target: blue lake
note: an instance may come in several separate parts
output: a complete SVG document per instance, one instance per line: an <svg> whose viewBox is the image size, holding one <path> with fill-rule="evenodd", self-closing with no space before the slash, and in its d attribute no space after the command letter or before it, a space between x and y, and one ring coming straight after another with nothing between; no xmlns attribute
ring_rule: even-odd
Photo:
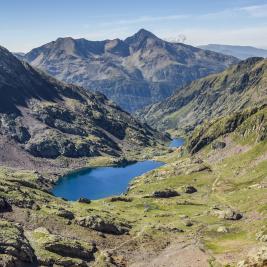
<svg viewBox="0 0 267 267"><path fill-rule="evenodd" d="M65 198L69 200L76 200L81 197L85 197L93 200L102 198L114 195L119 195L127 190L129 183L133 178L141 175L165 164L161 162L151 161L142 161L144 162L139 162L125 166L111 167L100 167L87 169L70 174L60 179L53 189L52 193L56 196Z"/></svg>
<svg viewBox="0 0 267 267"><path fill-rule="evenodd" d="M126 191L130 181L136 177L164 165L164 163L160 162L147 160L147 161L140 162L129 164L125 166L103 167L98 167L85 169L69 174L64 177L62 177L54 187L52 192L55 196L67 198L65 199L69 200L76 200L81 197L85 197L94 200L115 195L119 195ZM179 147L184 144L184 140L180 138L174 140L170 143L169 147Z"/></svg>
<svg viewBox="0 0 267 267"><path fill-rule="evenodd" d="M170 142L169 147L175 148L176 146L176 148L181 147L184 143L184 139L180 138L175 138L177 139L174 139Z"/></svg>

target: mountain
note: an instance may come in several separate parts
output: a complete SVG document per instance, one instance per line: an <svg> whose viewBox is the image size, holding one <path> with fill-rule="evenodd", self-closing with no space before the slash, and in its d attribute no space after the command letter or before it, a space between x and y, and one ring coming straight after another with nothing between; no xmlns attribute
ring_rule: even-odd
<svg viewBox="0 0 267 267"><path fill-rule="evenodd" d="M203 49L220 53L238 58L242 60L246 59L250 57L262 57L267 58L267 50L253 47L249 46L240 46L228 45L214 44L211 44L207 45L197 46L202 49Z"/></svg>
<svg viewBox="0 0 267 267"><path fill-rule="evenodd" d="M18 59L23 60L25 55L25 53L21 52L15 52L12 54L18 58Z"/></svg>
<svg viewBox="0 0 267 267"><path fill-rule="evenodd" d="M204 50L180 43L170 43L160 39L153 34L143 29L132 36L124 40L117 39L113 40L97 41L89 41L84 39L60 38L54 41L34 49L25 55L23 58L33 66L45 71L60 80L81 86L92 91L99 91L103 93L124 109L131 112L144 107L149 104L162 100L171 95L174 90L184 86L194 80L212 73L220 72L230 65L239 61L236 58L209 51Z"/></svg>
<svg viewBox="0 0 267 267"><path fill-rule="evenodd" d="M66 158L67 159L109 155L117 157L123 156L125 152L134 148L137 150L157 143L157 133L147 126L140 123L109 100L102 94L89 92L80 87L63 83L31 67L28 63L20 61L4 48L0 47L0 146L1 150L0 157L0 163L15 164L20 164L32 168L38 157L41 163L48 159Z"/></svg>
<svg viewBox="0 0 267 267"><path fill-rule="evenodd" d="M262 58L250 58L230 68L221 73L212 75L193 82L189 85L177 91L170 97L164 101L153 105L141 111L138 115L150 124L161 129L182 129L189 130L209 119L226 115L249 107L258 106L267 103L267 60Z"/></svg>

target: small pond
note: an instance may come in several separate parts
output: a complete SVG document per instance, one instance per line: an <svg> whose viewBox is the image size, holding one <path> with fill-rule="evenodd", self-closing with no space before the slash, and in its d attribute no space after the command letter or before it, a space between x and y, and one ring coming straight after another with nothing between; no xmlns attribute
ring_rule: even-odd
<svg viewBox="0 0 267 267"><path fill-rule="evenodd" d="M174 139L170 142L169 147L176 148L181 147L184 143L184 139L180 138L175 138L177 139Z"/></svg>
<svg viewBox="0 0 267 267"><path fill-rule="evenodd" d="M145 160L147 161L138 162L122 166L103 167L99 167L84 169L67 175L61 178L58 182L53 188L52 192L55 196L67 198L65 199L69 200L76 200L81 197L85 197L94 200L107 197L114 195L119 195L126 191L129 184L132 179L145 173L152 170L164 165L164 163L150 160ZM184 139L179 138L172 141L169 146L172 147L179 147L184 144Z"/></svg>
<svg viewBox="0 0 267 267"><path fill-rule="evenodd" d="M56 196L65 198L69 200L76 200L81 197L85 197L93 200L102 198L114 195L119 195L127 190L130 181L134 178L165 164L161 162L152 161L146 160L148 161L139 162L131 164L125 166L109 167L99 167L82 170L66 176L60 179L53 189L52 193Z"/></svg>

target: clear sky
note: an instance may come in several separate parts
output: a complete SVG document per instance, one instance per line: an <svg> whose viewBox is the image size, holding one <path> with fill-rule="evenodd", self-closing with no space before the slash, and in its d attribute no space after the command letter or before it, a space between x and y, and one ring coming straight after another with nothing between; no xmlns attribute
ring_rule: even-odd
<svg viewBox="0 0 267 267"><path fill-rule="evenodd" d="M185 43L196 45L211 43L250 45L267 48L267 0L139 0L0 0L0 44L12 51L28 51L33 48L61 37L70 36L76 38L83 38L95 40L118 38L122 39L133 34L141 28L148 29L163 39L182 41L186 37Z"/></svg>

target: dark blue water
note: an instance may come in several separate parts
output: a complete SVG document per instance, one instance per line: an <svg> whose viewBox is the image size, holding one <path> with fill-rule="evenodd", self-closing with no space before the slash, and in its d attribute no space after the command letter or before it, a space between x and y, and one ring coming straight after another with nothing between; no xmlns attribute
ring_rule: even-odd
<svg viewBox="0 0 267 267"><path fill-rule="evenodd" d="M170 142L169 147L176 148L181 147L184 143L184 139L180 138L176 138L178 139L174 139Z"/></svg>
<svg viewBox="0 0 267 267"><path fill-rule="evenodd" d="M114 195L119 195L126 191L129 183L133 178L141 175L149 171L164 165L165 164L161 162L151 161L142 161L144 162L139 162L125 166L117 167L100 167L83 170L66 176L59 180L59 181L52 191L54 195L59 197L63 197L69 200L76 200L81 197L85 197L93 200L102 198Z"/></svg>

